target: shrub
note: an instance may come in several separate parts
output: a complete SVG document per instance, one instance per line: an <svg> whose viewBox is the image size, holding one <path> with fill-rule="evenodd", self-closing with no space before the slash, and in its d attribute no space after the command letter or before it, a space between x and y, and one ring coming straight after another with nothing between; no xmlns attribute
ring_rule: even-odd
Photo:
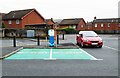
<svg viewBox="0 0 120 78"><path fill-rule="evenodd" d="M67 34L75 34L76 32L77 31L73 28L64 28L61 30Z"/></svg>

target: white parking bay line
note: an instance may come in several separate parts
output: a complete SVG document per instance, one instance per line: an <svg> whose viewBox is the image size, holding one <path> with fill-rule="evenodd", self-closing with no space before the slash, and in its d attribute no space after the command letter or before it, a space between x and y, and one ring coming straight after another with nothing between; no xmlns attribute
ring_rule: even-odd
<svg viewBox="0 0 120 78"><path fill-rule="evenodd" d="M104 45L104 47L117 51L118 51L120 50L107 46Z"/></svg>
<svg viewBox="0 0 120 78"><path fill-rule="evenodd" d="M90 60L104 60L102 59L98 59L91 55L82 49L80 48L78 48L89 56L93 58L93 59Z"/></svg>
<svg viewBox="0 0 120 78"><path fill-rule="evenodd" d="M44 60L56 60L56 58L52 58L52 47L50 50L50 57L48 58L44 58Z"/></svg>
<svg viewBox="0 0 120 78"><path fill-rule="evenodd" d="M52 59L52 49L50 49L50 59Z"/></svg>

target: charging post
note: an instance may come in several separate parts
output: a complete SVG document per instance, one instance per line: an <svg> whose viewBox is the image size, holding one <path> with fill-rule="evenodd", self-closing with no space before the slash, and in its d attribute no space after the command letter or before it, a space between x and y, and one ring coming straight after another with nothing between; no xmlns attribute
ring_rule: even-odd
<svg viewBox="0 0 120 78"><path fill-rule="evenodd" d="M54 47L54 31L55 30L52 29L48 30L49 40L49 45L50 47Z"/></svg>

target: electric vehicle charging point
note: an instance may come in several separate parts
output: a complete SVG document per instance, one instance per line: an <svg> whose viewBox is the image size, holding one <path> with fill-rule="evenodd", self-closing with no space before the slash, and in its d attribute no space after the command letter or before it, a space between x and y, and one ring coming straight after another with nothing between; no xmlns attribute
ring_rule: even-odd
<svg viewBox="0 0 120 78"><path fill-rule="evenodd" d="M54 31L55 30L52 29L48 30L49 40L49 45L50 47L54 47Z"/></svg>

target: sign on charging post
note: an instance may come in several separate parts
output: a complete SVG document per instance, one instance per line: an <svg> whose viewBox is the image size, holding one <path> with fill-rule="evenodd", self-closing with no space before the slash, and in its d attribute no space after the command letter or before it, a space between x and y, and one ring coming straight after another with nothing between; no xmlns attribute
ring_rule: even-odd
<svg viewBox="0 0 120 78"><path fill-rule="evenodd" d="M52 29L48 30L49 40L49 45L50 47L54 47L54 31L55 30Z"/></svg>

